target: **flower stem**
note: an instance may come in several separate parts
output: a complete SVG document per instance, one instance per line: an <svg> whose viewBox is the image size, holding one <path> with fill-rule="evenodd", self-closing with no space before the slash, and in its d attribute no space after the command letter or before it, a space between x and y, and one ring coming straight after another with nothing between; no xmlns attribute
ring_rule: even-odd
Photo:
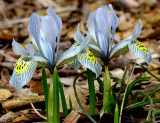
<svg viewBox="0 0 160 123"><path fill-rule="evenodd" d="M52 123L53 119L53 74L51 74L50 86L49 90L48 101L48 117L47 121L48 123Z"/></svg>
<svg viewBox="0 0 160 123"><path fill-rule="evenodd" d="M48 103L48 118L47 122L50 123L60 123L59 107L59 86L58 73L56 68L55 66L54 72L55 73L51 74L51 79L49 92Z"/></svg>
<svg viewBox="0 0 160 123"><path fill-rule="evenodd" d="M58 73L56 67L54 69L53 77L54 75L53 82L53 94L52 92L53 98L53 103L52 101L53 105L53 111L52 109L53 113L53 119L52 123L60 123L60 117L59 108L60 110L59 103L59 86Z"/></svg>
<svg viewBox="0 0 160 123"><path fill-rule="evenodd" d="M93 76L93 72L89 69L87 69L88 80L89 92L89 113L90 115L94 115L95 113L95 98L96 100L95 95L95 90Z"/></svg>
<svg viewBox="0 0 160 123"><path fill-rule="evenodd" d="M105 70L104 81L104 86L103 99L103 105L105 105L105 104L110 102L111 100L110 101L111 97L111 93L112 95L111 90L111 80L109 74L109 70L108 66L105 66ZM109 106L105 112L106 113L111 113L111 106Z"/></svg>

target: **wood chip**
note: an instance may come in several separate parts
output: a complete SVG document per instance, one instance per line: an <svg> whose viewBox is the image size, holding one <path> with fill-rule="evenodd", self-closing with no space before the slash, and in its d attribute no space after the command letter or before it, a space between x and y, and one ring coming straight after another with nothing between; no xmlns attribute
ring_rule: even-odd
<svg viewBox="0 0 160 123"><path fill-rule="evenodd" d="M73 110L72 111L67 117L64 121L63 123L77 123L78 119L80 118L80 114L77 112Z"/></svg>

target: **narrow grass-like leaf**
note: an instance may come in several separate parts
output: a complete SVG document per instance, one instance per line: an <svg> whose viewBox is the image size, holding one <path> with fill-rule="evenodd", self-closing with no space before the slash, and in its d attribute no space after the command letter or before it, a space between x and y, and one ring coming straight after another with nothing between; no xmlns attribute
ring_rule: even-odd
<svg viewBox="0 0 160 123"><path fill-rule="evenodd" d="M98 76L97 80L99 84L100 88L100 92L103 93L104 87L103 88L103 83Z"/></svg>
<svg viewBox="0 0 160 123"><path fill-rule="evenodd" d="M43 86L44 92L45 100L46 112L48 118L48 88L46 75L45 70L46 69L42 68L42 72Z"/></svg>
<svg viewBox="0 0 160 123"><path fill-rule="evenodd" d="M146 120L149 121L150 119L152 109L153 103L152 99L149 95L139 91L140 92L136 92L134 96L134 98L137 98L138 95L141 95L147 98L148 98L148 99L150 102L150 106Z"/></svg>
<svg viewBox="0 0 160 123"><path fill-rule="evenodd" d="M113 102L106 102L108 103L104 104L100 111L100 116L101 118L107 109L107 108L111 107L109 106L115 107L115 103Z"/></svg>
<svg viewBox="0 0 160 123"><path fill-rule="evenodd" d="M152 119L153 123L157 123L156 118L155 120L155 115L156 115L160 114L160 110L156 110L152 112Z"/></svg>
<svg viewBox="0 0 160 123"><path fill-rule="evenodd" d="M53 79L53 94L52 92L53 96L53 103L52 101L53 105L53 121L51 122L56 123L60 123L60 119L59 108L59 86L58 73L56 67L54 68Z"/></svg>
<svg viewBox="0 0 160 123"><path fill-rule="evenodd" d="M66 101L64 93L63 87L60 81L59 82L59 86L61 98L62 104L63 112L65 119L68 115L68 113Z"/></svg>
<svg viewBox="0 0 160 123"><path fill-rule="evenodd" d="M119 121L118 122L119 116L118 104L117 103L115 107L114 118L114 123L118 123Z"/></svg>
<svg viewBox="0 0 160 123"><path fill-rule="evenodd" d="M141 77L137 79L131 82L131 83L128 87L126 92L126 96L125 96L123 108L127 107L126 106L128 97L131 92L131 91L133 88L135 84L145 81L149 81L150 79L150 77Z"/></svg>
<svg viewBox="0 0 160 123"><path fill-rule="evenodd" d="M72 101L69 95L69 100L70 112L73 110Z"/></svg>
<svg viewBox="0 0 160 123"><path fill-rule="evenodd" d="M137 65L139 66L146 70L148 73L159 81L160 81L160 78L159 78L153 74L146 68L142 65L132 62L129 63Z"/></svg>
<svg viewBox="0 0 160 123"><path fill-rule="evenodd" d="M142 106L146 105L150 103L150 101L146 101L142 102L139 102L126 107L124 110L124 111L128 111ZM153 99L153 101L152 99L153 103L160 103L160 99Z"/></svg>
<svg viewBox="0 0 160 123"><path fill-rule="evenodd" d="M93 72L89 69L87 68L88 81L89 91L89 113L90 115L94 115L95 113L95 105L96 101L95 98L96 100L95 95L95 89L94 85Z"/></svg>
<svg viewBox="0 0 160 123"><path fill-rule="evenodd" d="M96 122L88 113L83 107L81 104L79 99L78 96L76 89L76 85L75 87L76 83L76 81L78 78L80 76L87 73L87 71L85 71L81 73L76 76L73 82L73 86L75 94L76 99L80 107L86 116L94 123L96 123Z"/></svg>

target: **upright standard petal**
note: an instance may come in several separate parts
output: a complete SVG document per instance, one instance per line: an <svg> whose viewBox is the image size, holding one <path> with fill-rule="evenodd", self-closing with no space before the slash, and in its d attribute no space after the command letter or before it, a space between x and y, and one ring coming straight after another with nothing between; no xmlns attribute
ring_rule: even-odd
<svg viewBox="0 0 160 123"><path fill-rule="evenodd" d="M78 54L77 56L78 60L84 67L88 68L93 71L96 75L96 78L99 76L102 69L101 65L100 65L94 56L90 51L86 50L83 52Z"/></svg>
<svg viewBox="0 0 160 123"><path fill-rule="evenodd" d="M117 26L118 28L119 19L116 15L113 9L111 4L109 4L109 8L110 8L112 12L111 16L111 20L112 34L112 38L111 47L112 47L115 33Z"/></svg>
<svg viewBox="0 0 160 123"><path fill-rule="evenodd" d="M57 40L57 51L56 58L58 55L60 42L60 36L62 28L62 21L60 17L58 16L57 16L52 7L49 7L47 10L48 15L52 17L54 18L52 19L55 19L58 31Z"/></svg>
<svg viewBox="0 0 160 123"><path fill-rule="evenodd" d="M134 29L132 33L132 39L136 39L140 34L142 29L142 23L140 19L139 22L141 24L138 25L137 23L136 26L135 25Z"/></svg>
<svg viewBox="0 0 160 123"><path fill-rule="evenodd" d="M40 39L40 43L43 55L47 58L53 68L54 65L53 62L53 53L52 48L50 44L50 43L47 42L44 37L42 33L42 32L41 30Z"/></svg>
<svg viewBox="0 0 160 123"><path fill-rule="evenodd" d="M41 27L40 23L40 19L39 15L38 15L35 13L34 12L31 16L30 21L28 27L30 37L33 43L36 47L36 48L40 50L40 52L42 52L40 44L40 40L39 42L40 38L40 27Z"/></svg>
<svg viewBox="0 0 160 123"><path fill-rule="evenodd" d="M111 22L111 18L110 13L107 7L108 6L103 6L99 8L95 11L95 16L96 24L98 25L95 25L99 27L98 28L102 33L105 37L107 39L104 41L107 41L109 47L110 36L111 26L112 25Z"/></svg>
<svg viewBox="0 0 160 123"><path fill-rule="evenodd" d="M142 27L142 23L139 19L139 24L140 22L139 26L138 24L135 26L131 36L128 38L120 42L113 47L110 52L111 54L112 51L122 49L122 48L127 46L130 42L134 42L136 38L140 35Z"/></svg>
<svg viewBox="0 0 160 123"><path fill-rule="evenodd" d="M76 33L74 37L75 42L76 41L83 42L84 38L80 31L80 24L78 22L78 25Z"/></svg>
<svg viewBox="0 0 160 123"><path fill-rule="evenodd" d="M20 89L26 84L30 81L37 67L37 62L30 57L23 56L19 58L14 69L12 76L10 80L10 84L15 87L15 88Z"/></svg>
<svg viewBox="0 0 160 123"><path fill-rule="evenodd" d="M132 42L128 44L128 46L131 51L132 52L139 57L143 59L149 64L152 58L151 55L150 51L143 45L144 44L138 41L134 43L132 43Z"/></svg>
<svg viewBox="0 0 160 123"><path fill-rule="evenodd" d="M16 53L18 55L32 56L34 55L34 49L32 45L32 44L29 43L26 47L28 49L26 49L20 44L13 39L12 46L12 48L15 54Z"/></svg>
<svg viewBox="0 0 160 123"><path fill-rule="evenodd" d="M91 35L88 33L86 37L84 39L80 46L80 50L83 51L81 50L85 49L86 45L87 46L91 39Z"/></svg>
<svg viewBox="0 0 160 123"><path fill-rule="evenodd" d="M52 48L53 54L53 59L54 57L55 52L56 38L58 34L58 29L56 23L56 21L50 16L43 16L45 17L41 17L41 30L45 40L46 41L49 43Z"/></svg>

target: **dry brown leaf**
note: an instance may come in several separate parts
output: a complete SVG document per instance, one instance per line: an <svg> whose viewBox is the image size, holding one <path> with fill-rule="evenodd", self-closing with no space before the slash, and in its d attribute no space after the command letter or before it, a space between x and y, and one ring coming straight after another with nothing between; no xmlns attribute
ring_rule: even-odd
<svg viewBox="0 0 160 123"><path fill-rule="evenodd" d="M16 118L11 122L15 123L28 121L30 121L32 120L28 118L23 115L21 116Z"/></svg>
<svg viewBox="0 0 160 123"><path fill-rule="evenodd" d="M1 88L0 91L0 101L3 101L7 99L12 96L12 94L9 90Z"/></svg>
<svg viewBox="0 0 160 123"><path fill-rule="evenodd" d="M10 112L12 111L9 112L6 114L0 117L0 122L5 122L5 123L9 122L15 118L18 117L18 114L14 112Z"/></svg>
<svg viewBox="0 0 160 123"><path fill-rule="evenodd" d="M67 107L69 110L69 95L71 98L73 109L75 109L77 111L81 110L80 109L79 105L78 104L74 94L74 90L73 87L67 87L69 88L64 88L65 97L66 99ZM78 96L81 103L82 104L86 105L85 104L86 102L86 98L84 94L81 90L81 87L80 86L76 86ZM60 112L62 112L62 107L60 104Z"/></svg>
<svg viewBox="0 0 160 123"><path fill-rule="evenodd" d="M2 107L3 110L7 109L11 109L20 108L25 106L29 106L31 101L32 101L33 104L43 102L45 101L44 96L45 95L39 96L30 95L30 96L21 97L13 99L12 99L5 101L4 101L1 103Z"/></svg>
<svg viewBox="0 0 160 123"><path fill-rule="evenodd" d="M72 112L67 116L63 122L64 123L76 123L80 117L80 114L76 111L72 110Z"/></svg>

